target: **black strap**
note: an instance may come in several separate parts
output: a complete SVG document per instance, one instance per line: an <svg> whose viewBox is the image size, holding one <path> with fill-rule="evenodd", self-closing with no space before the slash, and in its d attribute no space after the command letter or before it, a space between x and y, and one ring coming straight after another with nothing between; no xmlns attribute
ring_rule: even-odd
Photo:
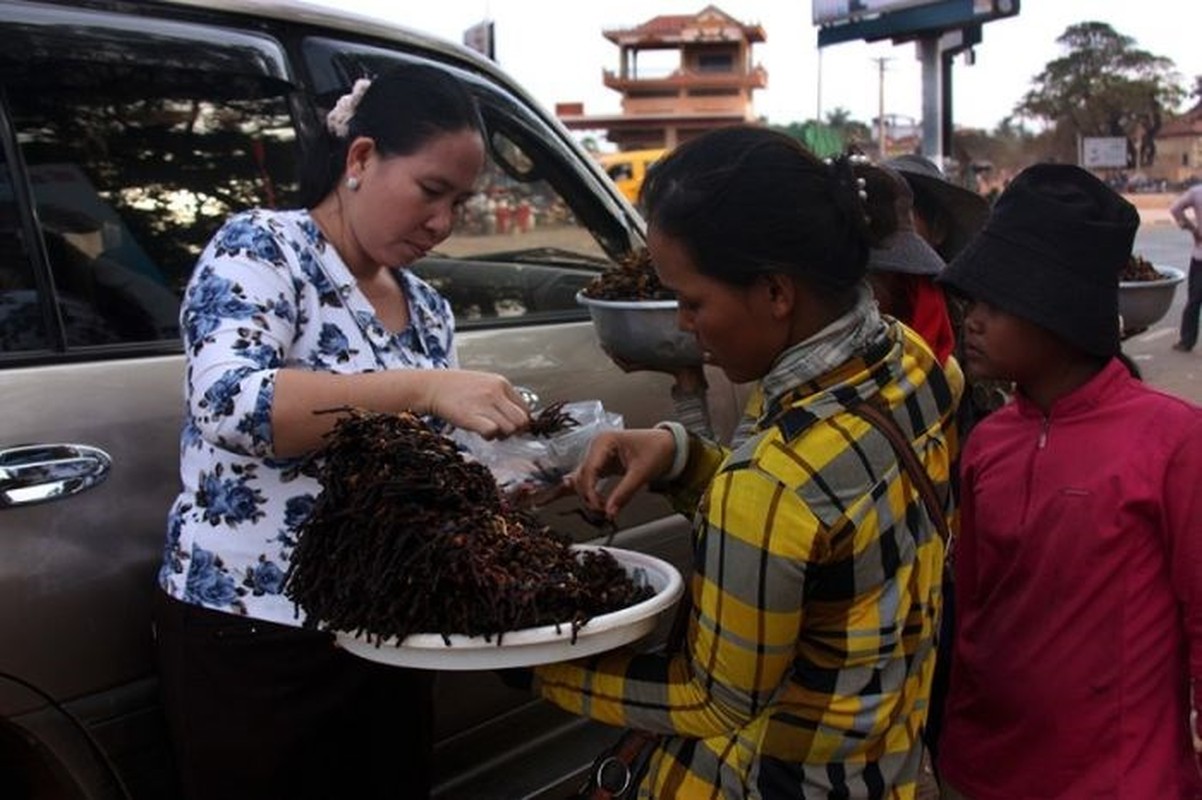
<svg viewBox="0 0 1202 800"><path fill-rule="evenodd" d="M870 402L864 402L848 407L848 411L861 417L878 429L890 443L904 470L908 472L920 495L929 515L936 527L946 547L952 541L943 506L933 482L921 464L913 447L889 412Z"/></svg>

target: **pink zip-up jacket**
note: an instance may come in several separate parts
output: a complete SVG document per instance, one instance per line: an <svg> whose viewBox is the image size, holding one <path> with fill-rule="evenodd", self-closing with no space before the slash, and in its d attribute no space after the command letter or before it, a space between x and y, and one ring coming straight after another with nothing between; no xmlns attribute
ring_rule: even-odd
<svg viewBox="0 0 1202 800"><path fill-rule="evenodd" d="M961 532L955 555L956 637L939 767L944 780L972 800L1068 799L1167 800L1202 797L1202 783L1189 732L1190 681L1202 686L1202 408L1144 385L1130 376L1120 361L1113 360L1086 385L1058 401L1047 415L1021 396L974 428L963 451Z"/></svg>

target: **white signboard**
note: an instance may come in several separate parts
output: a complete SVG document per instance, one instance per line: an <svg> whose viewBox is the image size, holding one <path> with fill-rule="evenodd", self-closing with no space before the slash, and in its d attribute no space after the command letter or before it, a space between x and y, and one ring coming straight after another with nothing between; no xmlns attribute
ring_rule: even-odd
<svg viewBox="0 0 1202 800"><path fill-rule="evenodd" d="M1083 137L1081 141L1080 165L1086 168L1124 168L1128 166L1128 143L1126 137Z"/></svg>

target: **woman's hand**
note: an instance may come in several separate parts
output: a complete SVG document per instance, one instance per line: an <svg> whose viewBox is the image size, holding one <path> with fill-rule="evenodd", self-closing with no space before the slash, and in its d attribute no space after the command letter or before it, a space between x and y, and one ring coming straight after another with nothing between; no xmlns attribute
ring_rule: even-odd
<svg viewBox="0 0 1202 800"><path fill-rule="evenodd" d="M665 474L671 467L675 453L675 443L672 435L667 429L640 430L608 431L599 434L593 439L581 464L568 478L569 484L573 486L589 508L603 512L611 521L638 490ZM606 496L601 493L599 485L604 478L620 474L620 479Z"/></svg>
<svg viewBox="0 0 1202 800"><path fill-rule="evenodd" d="M511 383L503 377L494 373L465 370L429 370L426 374L429 378L424 406L432 414L457 427L477 433L486 439L504 438L527 429L531 420L529 408Z"/></svg>

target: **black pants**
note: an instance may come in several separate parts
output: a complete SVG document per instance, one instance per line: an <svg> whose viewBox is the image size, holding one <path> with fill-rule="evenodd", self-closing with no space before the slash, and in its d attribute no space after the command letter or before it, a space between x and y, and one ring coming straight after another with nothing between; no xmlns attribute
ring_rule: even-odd
<svg viewBox="0 0 1202 800"><path fill-rule="evenodd" d="M182 797L191 800L340 800L344 798L425 798L429 796L432 747L432 674L381 665L355 657L336 647L330 634L251 620L182 603L158 591L155 610L156 641L163 698L182 785Z"/></svg>
<svg viewBox="0 0 1202 800"><path fill-rule="evenodd" d="M1183 309L1180 328L1180 343L1188 349L1192 349L1197 343L1199 331L1199 316L1202 311L1202 260L1192 258L1190 262L1187 290L1187 301Z"/></svg>

